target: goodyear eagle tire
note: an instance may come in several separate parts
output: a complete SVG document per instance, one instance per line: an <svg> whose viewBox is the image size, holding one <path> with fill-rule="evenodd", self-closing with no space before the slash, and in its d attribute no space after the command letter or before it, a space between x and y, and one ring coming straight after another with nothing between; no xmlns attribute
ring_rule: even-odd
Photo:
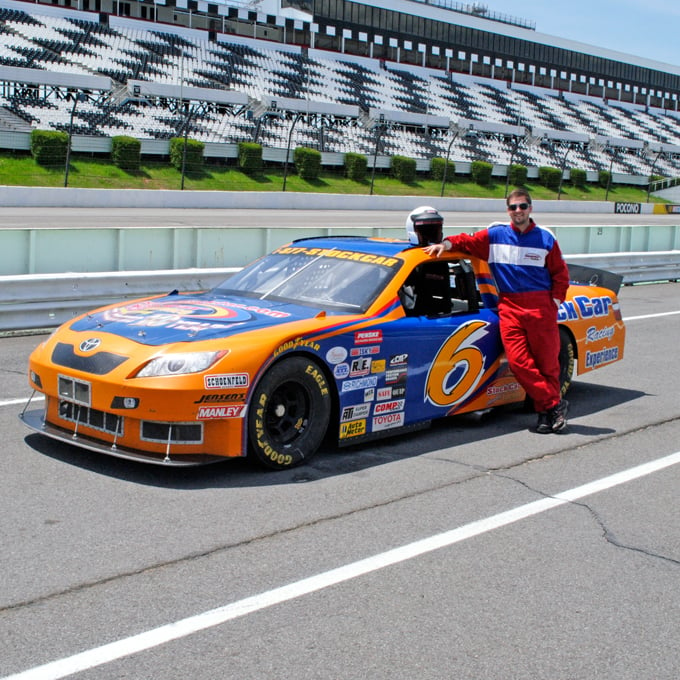
<svg viewBox="0 0 680 680"><path fill-rule="evenodd" d="M560 351L559 355L560 375L560 388L562 397L565 395L571 385L575 362L576 353L573 339L568 331L564 328L560 328Z"/></svg>
<svg viewBox="0 0 680 680"><path fill-rule="evenodd" d="M329 386L322 370L313 360L299 356L282 360L267 371L255 389L249 409L248 430L251 456L261 464L274 469L286 469L306 461L314 455L325 436L331 411L331 398Z"/></svg>
<svg viewBox="0 0 680 680"><path fill-rule="evenodd" d="M560 343L559 357L560 375L560 393L563 398L571 385L575 363L576 354L574 342L569 332L565 328L559 327ZM534 412L534 404L532 399L527 395L524 402L524 410L528 412Z"/></svg>

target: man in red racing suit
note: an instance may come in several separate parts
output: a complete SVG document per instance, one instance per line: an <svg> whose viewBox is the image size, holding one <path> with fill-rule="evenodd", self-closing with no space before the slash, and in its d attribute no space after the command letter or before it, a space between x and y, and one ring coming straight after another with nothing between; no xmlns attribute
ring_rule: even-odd
<svg viewBox="0 0 680 680"><path fill-rule="evenodd" d="M505 199L511 224L495 224L471 235L462 234L445 238L441 242L424 248L431 256L439 257L444 251L459 250L487 261L494 276L499 294L500 333L511 370L534 403L538 416L536 431L540 433L560 432L566 425L568 402L561 398L559 355L560 343L557 319L557 310L565 298L569 282L569 274L557 241L551 232L536 225L531 216L532 205L530 196L525 189L516 189Z"/></svg>

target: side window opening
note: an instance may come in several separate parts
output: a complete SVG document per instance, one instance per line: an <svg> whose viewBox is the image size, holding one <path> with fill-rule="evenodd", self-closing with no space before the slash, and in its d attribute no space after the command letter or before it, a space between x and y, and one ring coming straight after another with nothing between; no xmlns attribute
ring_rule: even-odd
<svg viewBox="0 0 680 680"><path fill-rule="evenodd" d="M474 272L470 263L465 260L444 260L424 263L415 268L404 284L400 292L401 301L408 316L424 316L431 317L446 316L459 313L476 313L480 307L480 297L476 286Z"/></svg>

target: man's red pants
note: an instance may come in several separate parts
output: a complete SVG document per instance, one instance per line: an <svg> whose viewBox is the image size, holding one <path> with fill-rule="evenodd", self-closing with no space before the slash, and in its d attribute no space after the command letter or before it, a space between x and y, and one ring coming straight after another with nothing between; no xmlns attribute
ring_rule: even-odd
<svg viewBox="0 0 680 680"><path fill-rule="evenodd" d="M557 308L549 292L534 292L502 296L499 302L500 328L501 336L510 368L520 384L531 398L537 412L547 411L558 404L561 398L560 391L560 371L559 360L560 340L557 322Z"/></svg>

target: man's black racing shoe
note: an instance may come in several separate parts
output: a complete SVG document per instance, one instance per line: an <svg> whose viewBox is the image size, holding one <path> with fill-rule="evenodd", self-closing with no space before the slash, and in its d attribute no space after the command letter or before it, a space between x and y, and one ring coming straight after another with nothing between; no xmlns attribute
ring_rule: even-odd
<svg viewBox="0 0 680 680"><path fill-rule="evenodd" d="M546 434L552 432L551 419L550 414L546 411L542 412L539 412L536 430L537 433Z"/></svg>
<svg viewBox="0 0 680 680"><path fill-rule="evenodd" d="M555 433L563 430L567 424L567 415L569 404L567 400L563 399L549 411L550 425L550 430Z"/></svg>

